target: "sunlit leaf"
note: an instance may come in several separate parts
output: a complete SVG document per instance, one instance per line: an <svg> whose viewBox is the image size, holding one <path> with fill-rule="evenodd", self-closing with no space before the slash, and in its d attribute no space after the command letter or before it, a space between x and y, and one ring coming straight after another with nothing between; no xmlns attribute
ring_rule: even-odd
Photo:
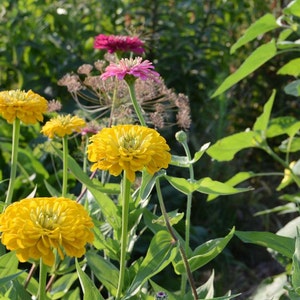
<svg viewBox="0 0 300 300"><path fill-rule="evenodd" d="M89 277L84 273L80 267L78 262L76 258L76 268L79 279L83 293L84 297L83 296L83 300L92 300L90 299L104 300L104 299L97 288Z"/></svg>
<svg viewBox="0 0 300 300"><path fill-rule="evenodd" d="M55 281L51 288L51 293L50 291L51 297L51 299L61 299L70 289L73 284L78 278L77 274L75 273L70 273L62 276Z"/></svg>
<svg viewBox="0 0 300 300"><path fill-rule="evenodd" d="M295 16L300 17L300 2L298 1L292 1L287 7L283 9L283 13L286 14L290 15L290 14Z"/></svg>
<svg viewBox="0 0 300 300"><path fill-rule="evenodd" d="M256 174L252 172L240 172L236 174L231 178L225 182L225 184L233 187L240 183L245 181L251 178L256 176ZM208 196L207 201L210 201L215 199L220 195L214 195L212 194Z"/></svg>
<svg viewBox="0 0 300 300"><path fill-rule="evenodd" d="M287 237L278 235L270 232L247 231L236 231L235 234L238 238L240 238L243 242L248 243L256 244L267 248L270 248L283 255L291 259L294 253L295 245L295 240L292 238Z"/></svg>
<svg viewBox="0 0 300 300"><path fill-rule="evenodd" d="M228 161L233 159L236 153L244 149L254 147L258 147L261 141L261 137L258 132L250 131L247 131L235 134L230 136L220 139L207 150L207 154L216 160L221 161Z"/></svg>
<svg viewBox="0 0 300 300"><path fill-rule="evenodd" d="M230 52L232 54L240 47L269 31L279 27L274 16L272 14L268 13L256 21L248 28L240 39L231 47Z"/></svg>
<svg viewBox="0 0 300 300"><path fill-rule="evenodd" d="M214 93L211 98L218 96L230 88L238 82L250 74L276 55L276 49L275 40L274 40L257 48L244 62L235 72L227 77Z"/></svg>
<svg viewBox="0 0 300 300"><path fill-rule="evenodd" d="M177 244L173 240L169 232L165 231L159 231L152 239L146 255L142 262L137 274L128 290L126 292L126 296L122 299L129 299L136 294L144 283L149 279L158 273L162 270L169 264L173 261L177 254Z"/></svg>
<svg viewBox="0 0 300 300"><path fill-rule="evenodd" d="M253 127L253 131L264 131L267 129L270 118L271 113L275 97L277 91L273 90L272 94L264 106L263 111L263 112L256 120Z"/></svg>
<svg viewBox="0 0 300 300"><path fill-rule="evenodd" d="M235 188L231 186L221 182L213 180L208 177L195 181L191 181L184 178L181 178L169 176L164 176L172 186L183 193L188 195L196 191L201 193L208 194L227 195L234 194L251 190L250 188Z"/></svg>
<svg viewBox="0 0 300 300"><path fill-rule="evenodd" d="M281 117L275 118L270 121L269 126L267 130L267 137L270 138L281 135L285 134L290 136L294 136L298 131L300 128L300 121L299 121L295 118L291 116L285 116Z"/></svg>
<svg viewBox="0 0 300 300"><path fill-rule="evenodd" d="M300 73L300 58L296 58L291 60L280 68L277 72L277 74L282 75L290 75L296 77L298 77Z"/></svg>
<svg viewBox="0 0 300 300"><path fill-rule="evenodd" d="M200 268L205 265L212 260L222 252L226 246L233 236L235 231L234 227L227 236L223 238L219 238L212 240L209 241L201 245L194 250L192 255L188 260L191 270L192 271L194 271ZM185 268L182 260L179 262L174 266L175 268L176 273L181 274L185 272Z"/></svg>
<svg viewBox="0 0 300 300"><path fill-rule="evenodd" d="M94 273L95 275L98 279L108 290L111 294L115 295L117 290L119 274L119 270L110 262L106 260L101 256L92 251L88 251L86 254L88 265Z"/></svg>

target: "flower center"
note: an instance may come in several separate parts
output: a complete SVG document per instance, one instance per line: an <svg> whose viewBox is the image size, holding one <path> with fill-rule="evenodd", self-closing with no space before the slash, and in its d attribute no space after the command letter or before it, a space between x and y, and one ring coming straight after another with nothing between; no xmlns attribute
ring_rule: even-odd
<svg viewBox="0 0 300 300"><path fill-rule="evenodd" d="M44 211L43 210L39 212L36 219L36 224L40 225L41 227L45 229L52 230L56 228L59 221L60 216L54 212Z"/></svg>
<svg viewBox="0 0 300 300"><path fill-rule="evenodd" d="M140 144L139 139L130 135L126 135L122 137L120 141L120 146L130 152L134 151L135 150L139 147Z"/></svg>

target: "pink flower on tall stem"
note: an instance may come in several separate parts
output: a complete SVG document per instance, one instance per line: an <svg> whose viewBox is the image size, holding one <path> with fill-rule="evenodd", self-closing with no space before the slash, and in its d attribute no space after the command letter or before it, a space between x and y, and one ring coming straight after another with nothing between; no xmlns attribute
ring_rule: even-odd
<svg viewBox="0 0 300 300"><path fill-rule="evenodd" d="M159 83L160 74L154 71L154 67L150 61L146 60L142 61L141 57L136 58L130 58L120 59L118 63L111 62L109 66L105 68L105 72L101 75L101 79L106 80L107 78L116 76L119 80L126 79L125 76L131 76L142 79L142 80L151 79Z"/></svg>
<svg viewBox="0 0 300 300"><path fill-rule="evenodd" d="M95 37L94 45L94 48L99 49L106 49L109 53L113 53L119 51L126 52L130 51L140 55L144 53L143 42L137 37L124 36L120 35L119 36L113 35L109 35L101 34Z"/></svg>

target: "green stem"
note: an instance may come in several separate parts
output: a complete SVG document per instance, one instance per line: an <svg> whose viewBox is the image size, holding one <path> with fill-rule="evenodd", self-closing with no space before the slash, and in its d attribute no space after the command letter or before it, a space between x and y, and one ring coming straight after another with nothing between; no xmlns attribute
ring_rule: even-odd
<svg viewBox="0 0 300 300"><path fill-rule="evenodd" d="M194 279L192 274L185 250L182 246L179 239L176 234L171 225L169 221L168 215L164 204L161 190L159 180L157 177L156 182L156 187L157 195L162 213L163 216L166 224L167 229L171 235L175 242L179 244L179 251L183 261L185 267L186 273L186 274L187 275L182 277L185 278L185 282L184 286L186 290L186 276L187 276L188 279L191 287L194 300L198 299L197 291L195 285ZM180 299L183 299L185 294L185 289L183 292L181 289L181 295Z"/></svg>
<svg viewBox="0 0 300 300"><path fill-rule="evenodd" d="M135 87L134 82L132 82L128 80L127 82L126 80L129 90L130 97L134 108L139 120L141 125L144 126L146 126L146 122L145 122L141 108L136 98L135 89Z"/></svg>
<svg viewBox="0 0 300 300"><path fill-rule="evenodd" d="M43 262L41 257L40 262L39 278L39 282L38 299L41 300L46 300L48 299L46 295L46 289L47 271L47 267Z"/></svg>
<svg viewBox="0 0 300 300"><path fill-rule="evenodd" d="M185 221L185 253L189 252L190 237L191 223L191 218L192 198L192 193L189 193L187 196L186 218ZM183 147L185 151L188 161L191 161L192 159L190 151L186 140L182 142ZM182 276L181 289L182 297L185 293L186 287L186 280L185 276ZM194 171L192 163L189 165L190 181L193 182L194 180Z"/></svg>
<svg viewBox="0 0 300 300"><path fill-rule="evenodd" d="M10 179L7 193L5 203L7 207L12 201L14 186L16 175L17 166L18 152L19 143L20 127L20 121L17 117L14 121L13 126L12 145L11 166L10 175Z"/></svg>
<svg viewBox="0 0 300 300"><path fill-rule="evenodd" d="M287 162L279 157L272 149L272 148L267 145L267 143L266 142L263 146L262 144L262 149L266 151L273 159L279 163L285 168L290 170L291 171L291 175L293 179L299 188L300 186L300 178L296 175L295 175Z"/></svg>
<svg viewBox="0 0 300 300"><path fill-rule="evenodd" d="M126 178L126 172L124 169L121 195L122 197L122 218L121 239L121 247L120 264L120 268L118 286L116 297L116 300L120 300L122 292L124 283L126 264L126 256L128 240L128 219L129 211L130 189L131 185L130 181Z"/></svg>
<svg viewBox="0 0 300 300"><path fill-rule="evenodd" d="M68 141L67 136L66 134L63 138L63 175L62 192L62 197L66 197L67 193L67 189L68 173Z"/></svg>

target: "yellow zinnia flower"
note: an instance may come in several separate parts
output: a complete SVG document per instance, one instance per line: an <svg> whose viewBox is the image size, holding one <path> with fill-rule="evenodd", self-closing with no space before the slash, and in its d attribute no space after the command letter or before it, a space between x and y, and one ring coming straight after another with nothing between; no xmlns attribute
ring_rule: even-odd
<svg viewBox="0 0 300 300"><path fill-rule="evenodd" d="M56 249L62 260L65 254L71 257L81 257L85 252L85 245L92 242L94 238L92 231L94 224L83 206L70 199L60 197L46 198L30 198L15 202L6 208L6 210L0 216L0 224L1 240L8 250L16 251L16 255L20 262L25 262L31 259L38 260L40 257L46 265L52 266L56 260L52 249Z"/></svg>
<svg viewBox="0 0 300 300"><path fill-rule="evenodd" d="M170 149L165 140L156 130L138 125L118 125L111 128L105 128L90 138L91 143L88 147L88 159L94 163L91 168L92 172L97 169L108 170L112 175L117 176L125 169L127 177L132 183L135 179L135 171L141 171L145 167L150 174L153 174L162 168L167 168L171 160Z"/></svg>
<svg viewBox="0 0 300 300"><path fill-rule="evenodd" d="M13 123L16 118L20 119L23 123L28 124L34 124L38 121L43 121L43 113L47 112L48 104L46 99L30 90L27 92L19 90L0 91L0 113L4 119L6 119L8 123Z"/></svg>
<svg viewBox="0 0 300 300"><path fill-rule="evenodd" d="M72 116L70 114L66 115L59 115L49 120L42 128L41 133L42 133L52 139L55 135L61 137L72 134L74 132L80 132L82 128L86 125L85 121L83 119L76 116Z"/></svg>

